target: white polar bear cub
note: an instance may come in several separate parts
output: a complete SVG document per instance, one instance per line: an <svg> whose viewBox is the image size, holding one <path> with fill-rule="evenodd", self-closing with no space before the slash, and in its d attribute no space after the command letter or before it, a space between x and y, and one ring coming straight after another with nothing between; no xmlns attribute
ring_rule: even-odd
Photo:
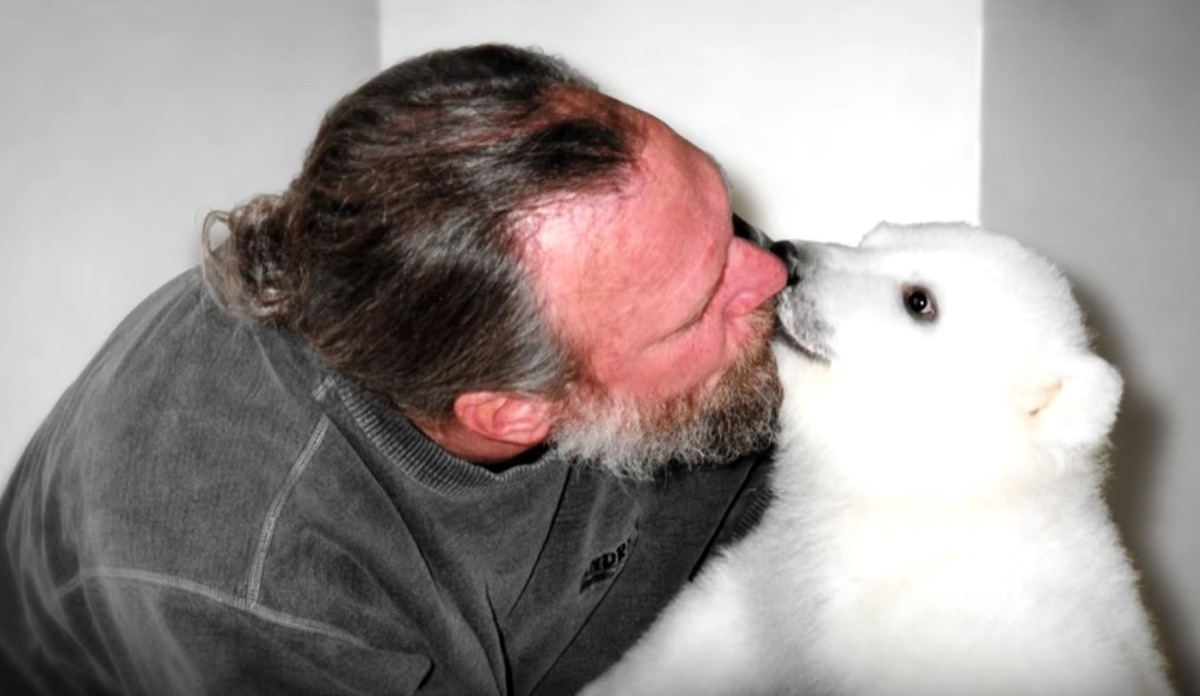
<svg viewBox="0 0 1200 696"><path fill-rule="evenodd" d="M1118 373L1090 350L1083 319L1065 278L1053 265L1011 239L963 225L930 224L910 226L881 225L855 247L784 242L795 281L779 298L780 335L775 350L785 389L773 500L756 530L710 563L621 662L583 692L627 696L790 694L1123 696L1172 693L1150 621L1138 595L1137 578L1102 499L1102 454L1123 387Z"/></svg>

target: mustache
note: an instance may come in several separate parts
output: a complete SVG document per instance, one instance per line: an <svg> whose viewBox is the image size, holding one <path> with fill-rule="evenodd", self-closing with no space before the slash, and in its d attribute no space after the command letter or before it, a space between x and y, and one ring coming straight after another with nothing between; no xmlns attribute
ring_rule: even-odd
<svg viewBox="0 0 1200 696"><path fill-rule="evenodd" d="M711 388L699 387L656 404L636 403L612 397L599 387L572 394L568 417L551 440L551 446L568 461L593 463L621 477L646 480L676 461L686 466L723 464L751 451L762 451L775 440L782 390L771 344L775 322L774 303L766 303L747 316L749 336L746 346Z"/></svg>

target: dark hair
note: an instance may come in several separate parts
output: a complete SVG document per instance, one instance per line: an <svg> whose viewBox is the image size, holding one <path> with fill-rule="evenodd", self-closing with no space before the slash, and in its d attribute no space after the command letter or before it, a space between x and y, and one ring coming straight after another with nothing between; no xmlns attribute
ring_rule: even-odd
<svg viewBox="0 0 1200 696"><path fill-rule="evenodd" d="M210 213L204 222L205 274L215 295L229 310L262 323L289 327L302 334L327 365L404 408L435 418L450 414L455 396L474 389L560 395L579 369L567 343L551 329L523 264L519 222L539 204L563 195L617 189L628 177L641 141L636 121L627 108L595 91L595 85L562 62L538 52L494 44L429 53L392 66L340 101L326 114L300 173L283 194L259 196L230 211ZM229 228L229 239L213 250L210 230L219 223Z"/></svg>

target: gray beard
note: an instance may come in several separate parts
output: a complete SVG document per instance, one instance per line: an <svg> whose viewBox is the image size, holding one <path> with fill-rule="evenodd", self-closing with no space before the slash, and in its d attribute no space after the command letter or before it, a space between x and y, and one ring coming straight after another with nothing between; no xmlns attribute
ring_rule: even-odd
<svg viewBox="0 0 1200 696"><path fill-rule="evenodd" d="M645 405L613 397L594 388L582 388L572 397L571 416L559 425L551 440L552 447L567 461L599 466L619 476L645 480L673 462L688 466L728 464L743 454L767 448L775 439L782 390L770 344L764 340L731 366L712 389L689 392L659 403Z"/></svg>

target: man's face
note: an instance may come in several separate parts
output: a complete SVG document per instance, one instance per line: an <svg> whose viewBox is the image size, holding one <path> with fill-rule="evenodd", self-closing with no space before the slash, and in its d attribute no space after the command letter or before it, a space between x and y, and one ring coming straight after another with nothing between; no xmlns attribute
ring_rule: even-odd
<svg viewBox="0 0 1200 696"><path fill-rule="evenodd" d="M563 201L547 209L536 236L535 271L552 320L574 345L586 374L563 405L552 440L566 455L602 459L611 469L644 476L672 458L694 463L725 461L769 442L781 393L768 343L774 322L770 299L786 284L786 271L780 259L733 234L728 187L712 160L660 123L648 118L646 140L633 176L620 192Z"/></svg>

